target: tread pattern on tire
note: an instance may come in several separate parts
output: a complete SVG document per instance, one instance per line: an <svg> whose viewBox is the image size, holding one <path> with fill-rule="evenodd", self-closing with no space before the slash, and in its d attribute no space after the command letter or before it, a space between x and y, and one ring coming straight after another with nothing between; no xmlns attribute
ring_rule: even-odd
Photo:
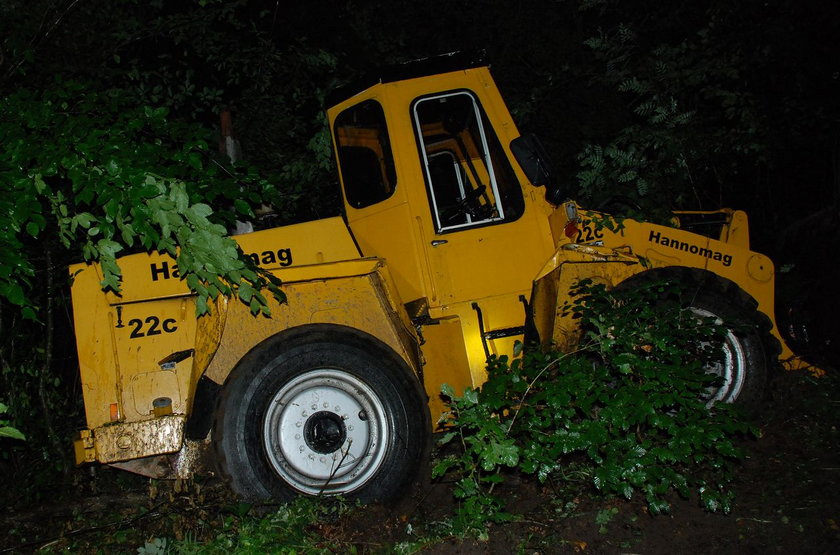
<svg viewBox="0 0 840 555"><path fill-rule="evenodd" d="M291 329L266 340L252 349L234 368L224 386L217 405L212 433L214 458L218 471L229 483L233 491L249 501L286 501L299 494L276 475L258 451L263 445L255 445L255 435L245 422L261 422L259 401L271 396L259 388L278 387L313 360L317 364L340 364L339 357L357 361L364 360L374 369L343 369L355 375L361 374L376 383L370 384L394 411L389 417L393 427L394 445L389 445L387 459L374 478L347 496L364 502L396 500L412 482L422 465L422 458L429 450L431 425L425 393L417 378L398 355L376 339L360 331L337 325L318 324ZM299 366L298 370L288 370L279 367L288 362L290 367ZM336 352L331 355L325 352L331 349Z"/></svg>

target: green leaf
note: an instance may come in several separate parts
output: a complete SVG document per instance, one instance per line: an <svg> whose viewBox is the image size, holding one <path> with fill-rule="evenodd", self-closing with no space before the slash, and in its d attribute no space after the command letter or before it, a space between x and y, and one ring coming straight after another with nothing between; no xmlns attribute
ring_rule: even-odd
<svg viewBox="0 0 840 555"><path fill-rule="evenodd" d="M196 314L199 316L207 314L210 312L209 308L207 304L207 296L200 296L196 298Z"/></svg>
<svg viewBox="0 0 840 555"><path fill-rule="evenodd" d="M499 464L510 467L515 467L519 460L519 449L513 443L513 439L500 442L492 442L486 446L483 453L484 459L482 463L483 468L488 471L492 470Z"/></svg>
<svg viewBox="0 0 840 555"><path fill-rule="evenodd" d="M201 170L203 166L202 159L199 154L194 152L190 152L187 156L186 162L194 169L197 170Z"/></svg>
<svg viewBox="0 0 840 555"><path fill-rule="evenodd" d="M240 199L234 199L234 207L237 213L246 216L253 217L253 212L251 209L249 204L244 201Z"/></svg>
<svg viewBox="0 0 840 555"><path fill-rule="evenodd" d="M115 159L109 159L106 163L105 167L108 173L113 177L119 176L121 168Z"/></svg>
<svg viewBox="0 0 840 555"><path fill-rule="evenodd" d="M189 205L189 198L186 192L185 184L181 182L178 182L171 185L170 193L170 197L174 204L174 209L181 213L187 212Z"/></svg>
<svg viewBox="0 0 840 555"><path fill-rule="evenodd" d="M250 303L255 293L255 292L252 286L246 282L241 282L238 289L238 295L241 300L246 303Z"/></svg>
<svg viewBox="0 0 840 555"><path fill-rule="evenodd" d="M443 445L449 443L452 439L456 437L456 433L451 431L446 433L445 433L438 438L437 440L438 444Z"/></svg>
<svg viewBox="0 0 840 555"><path fill-rule="evenodd" d="M33 178L33 182L35 186L36 193L40 194L44 194L47 189L47 185L40 173L37 173Z"/></svg>
<svg viewBox="0 0 840 555"><path fill-rule="evenodd" d="M0 426L0 437L6 437L20 440L24 440L26 439L23 433L14 428L7 426Z"/></svg>
<svg viewBox="0 0 840 555"><path fill-rule="evenodd" d="M478 390L469 387L465 390L463 398L466 404L474 405L478 403Z"/></svg>
<svg viewBox="0 0 840 555"><path fill-rule="evenodd" d="M200 203L192 205L186 212L187 218L194 224L196 224L202 220L206 219L208 217L213 213L212 208L205 204Z"/></svg>
<svg viewBox="0 0 840 555"><path fill-rule="evenodd" d="M0 283L0 290L8 301L16 305L21 306L25 304L26 298L23 288L19 284L13 283L9 283L4 286Z"/></svg>

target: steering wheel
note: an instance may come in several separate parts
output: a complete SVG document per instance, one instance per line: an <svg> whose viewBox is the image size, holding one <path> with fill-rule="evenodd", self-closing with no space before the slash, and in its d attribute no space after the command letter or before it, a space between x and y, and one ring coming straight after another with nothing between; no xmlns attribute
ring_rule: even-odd
<svg viewBox="0 0 840 555"><path fill-rule="evenodd" d="M487 219L489 205L482 205L479 200L486 190L486 186L482 184L477 187L466 192L463 198L454 205L444 210L441 217L446 223L450 223L462 214L468 214L474 219Z"/></svg>

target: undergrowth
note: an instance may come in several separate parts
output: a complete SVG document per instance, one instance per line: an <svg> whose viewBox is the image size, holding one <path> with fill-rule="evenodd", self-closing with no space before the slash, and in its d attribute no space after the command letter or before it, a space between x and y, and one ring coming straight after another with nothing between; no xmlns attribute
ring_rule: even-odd
<svg viewBox="0 0 840 555"><path fill-rule="evenodd" d="M330 540L329 527L342 516L351 510L351 506L340 499L321 499L300 497L262 517L238 518L234 516L226 519L224 526L212 540L202 543L189 538L181 540L168 540L164 538L156 538L139 549L139 553L147 555L169 553L187 554L192 553L218 554L239 553L280 553L284 554L307 553L333 553L346 550L355 551L352 547L337 539Z"/></svg>
<svg viewBox="0 0 840 555"><path fill-rule="evenodd" d="M162 510L139 507L121 522L97 526L90 523L77 534L70 532L45 543L33 542L20 546L29 548L38 547L38 552L64 552L137 553L141 555L239 554L273 553L282 554L353 553L357 548L342 537L342 519L354 510L355 506L339 498L313 498L301 497L261 514L253 511L251 505L245 503L215 506L202 517L197 515L192 503L187 504L186 519L181 519L176 516L184 506L184 501L195 501L194 496L179 494L175 499L163 504ZM178 525L177 520L186 520Z"/></svg>
<svg viewBox="0 0 840 555"><path fill-rule="evenodd" d="M433 476L456 475L454 494L460 502L452 521L456 534L486 537L488 523L512 519L501 498L493 493L508 472L535 475L542 483L550 478L560 480L569 467L590 477L592 486L603 494L628 498L642 494L652 515L669 511L668 495L673 491L686 498L695 492L706 510L729 512L733 496L728 489L733 463L743 457L735 438L754 432L729 404L707 407L708 392L718 379L703 369L717 355L723 328L710 319L701 319L687 307L685 286L663 281L608 291L601 285L582 280L564 310L579 321L583 334L575 352L565 353L530 350L511 362L507 357L491 357L488 363L488 381L478 389L468 389L460 396L448 385L442 389L449 402L445 434L439 443L459 442L461 449L435 463Z"/></svg>

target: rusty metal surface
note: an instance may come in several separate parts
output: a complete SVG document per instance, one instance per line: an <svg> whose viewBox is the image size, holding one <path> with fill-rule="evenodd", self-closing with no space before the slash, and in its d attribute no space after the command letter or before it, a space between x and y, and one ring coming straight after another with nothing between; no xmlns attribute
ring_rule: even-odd
<svg viewBox="0 0 840 555"><path fill-rule="evenodd" d="M206 457L209 446L209 441L200 441L186 440L181 450L176 453L146 457L126 461L111 463L110 466L155 479L189 479L196 473L207 473L207 464Z"/></svg>
<svg viewBox="0 0 840 555"><path fill-rule="evenodd" d="M140 422L122 423L98 428L93 430L97 461L108 463L179 451L182 447L185 416L181 415L173 415Z"/></svg>

